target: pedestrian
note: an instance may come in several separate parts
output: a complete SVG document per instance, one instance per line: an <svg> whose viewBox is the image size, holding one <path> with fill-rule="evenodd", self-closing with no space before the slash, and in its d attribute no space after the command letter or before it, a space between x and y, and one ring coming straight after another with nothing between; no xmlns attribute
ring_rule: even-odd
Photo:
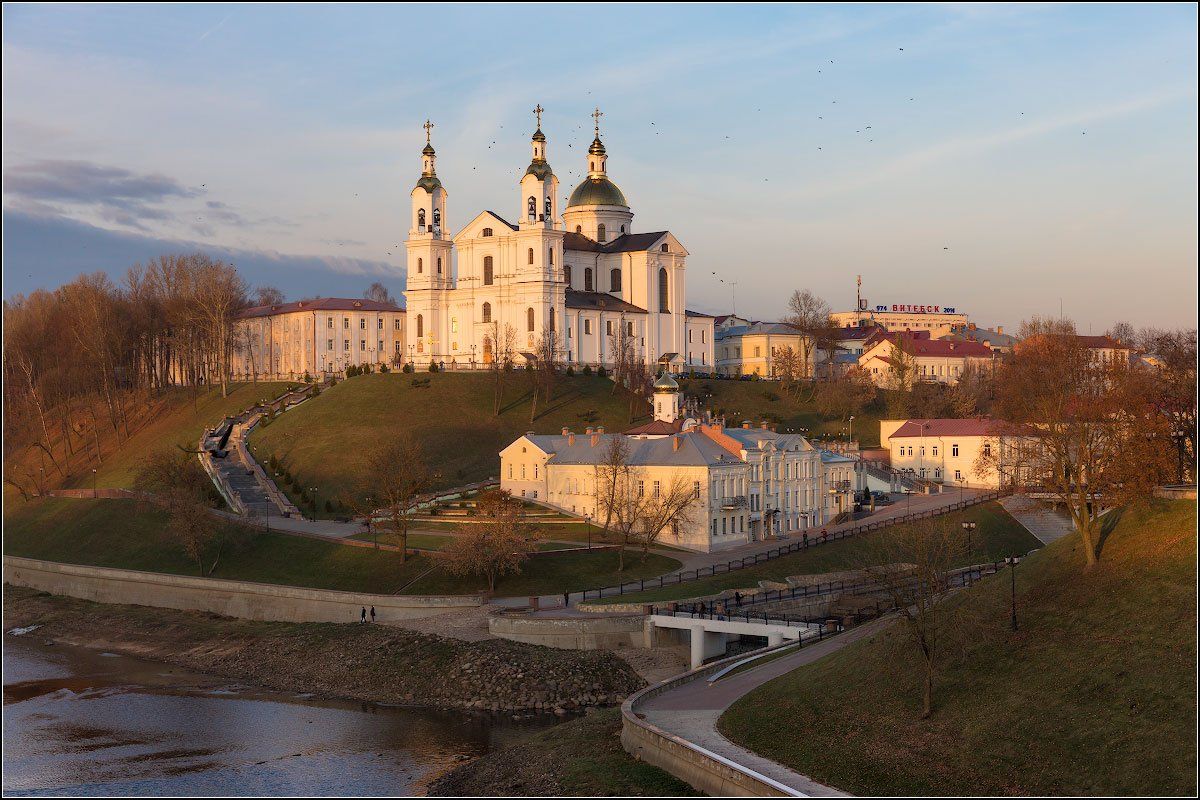
<svg viewBox="0 0 1200 800"><path fill-rule="evenodd" d="M807 533L806 531L803 535L803 548L807 548L809 544L809 538Z"/></svg>
<svg viewBox="0 0 1200 800"><path fill-rule="evenodd" d="M361 610L360 623L366 623L366 618L367 612L365 606Z"/></svg>
<svg viewBox="0 0 1200 800"><path fill-rule="evenodd" d="M376 619L376 611L373 605L370 610L370 614L371 622L374 623Z"/></svg>
<svg viewBox="0 0 1200 800"><path fill-rule="evenodd" d="M740 607L742 603L742 596L739 591L735 591L735 602L736 606Z"/></svg>
<svg viewBox="0 0 1200 800"><path fill-rule="evenodd" d="M828 532L827 534L827 529L823 528L821 536L822 536L822 543L826 542L827 540Z"/></svg>
<svg viewBox="0 0 1200 800"><path fill-rule="evenodd" d="M569 592L563 592L563 607L565 608L569 607Z"/></svg>

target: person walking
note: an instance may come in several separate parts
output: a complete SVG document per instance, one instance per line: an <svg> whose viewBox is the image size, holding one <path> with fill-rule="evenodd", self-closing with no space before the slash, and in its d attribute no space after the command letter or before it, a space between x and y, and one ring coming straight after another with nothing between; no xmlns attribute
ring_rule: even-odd
<svg viewBox="0 0 1200 800"><path fill-rule="evenodd" d="M803 548L807 548L809 544L809 539L808 534L806 531L803 535Z"/></svg>
<svg viewBox="0 0 1200 800"><path fill-rule="evenodd" d="M365 606L361 610L360 619L360 623L366 623L366 618L367 612Z"/></svg>
<svg viewBox="0 0 1200 800"><path fill-rule="evenodd" d="M735 595L734 595L736 607L740 607L742 603L742 596L739 591L735 591Z"/></svg>
<svg viewBox="0 0 1200 800"><path fill-rule="evenodd" d="M376 619L376 611L373 605L370 610L370 614L371 622L374 623Z"/></svg>

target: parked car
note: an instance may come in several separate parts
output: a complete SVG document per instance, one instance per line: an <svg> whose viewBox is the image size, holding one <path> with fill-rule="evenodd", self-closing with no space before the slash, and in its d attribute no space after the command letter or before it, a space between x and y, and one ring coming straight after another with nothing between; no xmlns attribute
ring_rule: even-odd
<svg viewBox="0 0 1200 800"><path fill-rule="evenodd" d="M892 504L893 502L889 494L884 492L874 492L872 496L876 505L879 506Z"/></svg>

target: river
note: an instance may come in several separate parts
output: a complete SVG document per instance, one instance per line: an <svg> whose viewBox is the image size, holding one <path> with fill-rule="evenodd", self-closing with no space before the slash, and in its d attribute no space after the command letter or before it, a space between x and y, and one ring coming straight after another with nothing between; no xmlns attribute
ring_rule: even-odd
<svg viewBox="0 0 1200 800"><path fill-rule="evenodd" d="M389 707L264 691L166 665L109 653L44 643L34 631L24 636L4 635L4 749L3 790L6 795L423 795L427 781L459 762L515 742L557 721L544 715L521 720Z"/></svg>

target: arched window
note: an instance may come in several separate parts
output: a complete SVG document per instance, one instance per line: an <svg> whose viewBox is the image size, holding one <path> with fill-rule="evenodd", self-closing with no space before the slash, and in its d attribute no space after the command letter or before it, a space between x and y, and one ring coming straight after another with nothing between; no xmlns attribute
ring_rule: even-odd
<svg viewBox="0 0 1200 800"><path fill-rule="evenodd" d="M534 252L533 248L528 248L527 255L527 262L530 266L534 264Z"/></svg>
<svg viewBox="0 0 1200 800"><path fill-rule="evenodd" d="M493 228L484 228L481 233L482 237L493 237Z"/></svg>
<svg viewBox="0 0 1200 800"><path fill-rule="evenodd" d="M613 268L610 273L610 292L618 292L622 291L622 274L620 269Z"/></svg>
<svg viewBox="0 0 1200 800"><path fill-rule="evenodd" d="M593 272L592 268L585 268L584 279L584 291L593 291Z"/></svg>
<svg viewBox="0 0 1200 800"><path fill-rule="evenodd" d="M598 230L597 241L602 242L606 242L606 227L603 223L598 226Z"/></svg>
<svg viewBox="0 0 1200 800"><path fill-rule="evenodd" d="M625 234L626 232L626 228L623 224L620 228L620 232L621 234Z"/></svg>
<svg viewBox="0 0 1200 800"><path fill-rule="evenodd" d="M552 334L556 330L555 325L555 312L552 307L549 312L549 329Z"/></svg>
<svg viewBox="0 0 1200 800"><path fill-rule="evenodd" d="M571 285L572 278L571 265L565 265L563 269L564 269L564 280L568 287Z"/></svg>
<svg viewBox="0 0 1200 800"><path fill-rule="evenodd" d="M669 244L664 242L661 246L661 252L669 252Z"/></svg>
<svg viewBox="0 0 1200 800"><path fill-rule="evenodd" d="M484 285L493 285L493 256L485 256L483 266L483 281Z"/></svg>
<svg viewBox="0 0 1200 800"><path fill-rule="evenodd" d="M535 329L535 314L534 309L531 307L527 309L527 330L532 333Z"/></svg>
<svg viewBox="0 0 1200 800"><path fill-rule="evenodd" d="M536 199L532 196L530 196L527 201L527 207L528 215L531 220L536 217L537 209Z"/></svg>
<svg viewBox="0 0 1200 800"><path fill-rule="evenodd" d="M548 251L548 264L553 267L554 264L554 251L552 247Z"/></svg>
<svg viewBox="0 0 1200 800"><path fill-rule="evenodd" d="M486 302L482 304L482 322L487 323L491 323L491 307L490 303Z"/></svg>
<svg viewBox="0 0 1200 800"><path fill-rule="evenodd" d="M662 313L670 313L668 295L669 286L667 269L660 268L658 277L659 291L659 311Z"/></svg>
<svg viewBox="0 0 1200 800"><path fill-rule="evenodd" d="M593 161L591 162L590 163L590 167L591 171L595 171L596 167L595 166L595 162Z"/></svg>
<svg viewBox="0 0 1200 800"><path fill-rule="evenodd" d="M577 225L575 229L576 234L577 233L582 233L582 226L578 225Z"/></svg>
<svg viewBox="0 0 1200 800"><path fill-rule="evenodd" d="M442 275L442 258L438 256L437 261L437 274Z"/></svg>
<svg viewBox="0 0 1200 800"><path fill-rule="evenodd" d="M418 274L423 273L423 258L418 258L417 270Z"/></svg>
<svg viewBox="0 0 1200 800"><path fill-rule="evenodd" d="M424 209L419 209L417 217L418 228L423 229L426 224L426 215Z"/></svg>
<svg viewBox="0 0 1200 800"><path fill-rule="evenodd" d="M419 313L416 318L416 335L418 339L422 339L424 334L423 329L423 316Z"/></svg>

